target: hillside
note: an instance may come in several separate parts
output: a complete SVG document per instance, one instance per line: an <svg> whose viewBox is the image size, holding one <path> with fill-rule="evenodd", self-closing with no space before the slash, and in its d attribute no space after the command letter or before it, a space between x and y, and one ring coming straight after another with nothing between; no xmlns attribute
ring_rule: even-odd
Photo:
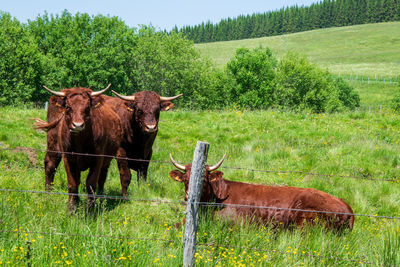
<svg viewBox="0 0 400 267"><path fill-rule="evenodd" d="M288 51L297 51L308 56L309 59L320 66L327 68L334 73L341 74L366 75L372 77L376 76L397 77L400 73L400 22L391 22L389 23L368 24L345 27L338 27L304 32L270 37L232 41L201 44L195 44L196 48L198 48L202 55L211 58L219 67L223 67L235 53L236 49L241 47L254 48L259 46L270 47L279 58Z"/></svg>

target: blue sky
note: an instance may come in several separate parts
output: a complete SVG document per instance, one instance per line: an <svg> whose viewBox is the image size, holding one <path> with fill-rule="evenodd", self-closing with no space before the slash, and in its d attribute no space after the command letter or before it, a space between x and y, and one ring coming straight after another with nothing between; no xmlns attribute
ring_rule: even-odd
<svg viewBox="0 0 400 267"><path fill-rule="evenodd" d="M216 23L225 18L230 17L232 18L242 14L262 13L267 11L274 10L287 6L296 5L309 5L316 0L304 0L300 1L288 0L282 1L260 0L204 0L200 1L182 0L115 0L106 1L100 0L71 0L67 1L55 0L0 0L0 10L9 13L25 24L29 19L34 20L38 15L42 15L46 11L50 14L59 14L65 9L74 14L78 12L92 15L96 15L100 14L120 17L128 26L133 27L142 24L148 25L150 24L162 30L164 29L171 30L176 24L179 28L186 25L195 25L203 22L210 21Z"/></svg>

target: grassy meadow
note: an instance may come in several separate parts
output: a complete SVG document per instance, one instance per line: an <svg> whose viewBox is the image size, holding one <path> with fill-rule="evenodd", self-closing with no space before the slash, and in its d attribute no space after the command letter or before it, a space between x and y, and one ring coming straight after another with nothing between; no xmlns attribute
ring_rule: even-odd
<svg viewBox="0 0 400 267"><path fill-rule="evenodd" d="M369 24L323 29L284 35L269 37L232 41L198 44L195 45L203 55L208 57L220 67L224 67L227 62L233 57L237 48L244 47L252 49L261 46L270 48L279 57L290 51L296 51L306 55L311 61L324 68L328 68L332 72L338 74L344 74L363 75L371 77L398 77L400 72L400 22L392 22L388 23Z"/></svg>
<svg viewBox="0 0 400 267"><path fill-rule="evenodd" d="M191 111L178 109L162 113L147 182L137 183L135 172L128 192L131 200L97 199L96 210L92 215L85 211L86 198L82 197L82 203L76 214L70 215L67 211L67 181L63 164L57 169L53 194L43 194L45 181L43 161L46 148L46 133L33 130L31 117L47 118L44 109L17 107L0 107L0 266L181 266L183 254L182 238L184 229L175 227L184 218L185 206L180 203L184 198L184 186L169 177L169 172L175 168L169 161L169 152L180 163L190 163L197 140L210 142L208 162L214 165L226 152L227 158L221 168L226 179L253 183L316 188L343 199L351 206L356 214L372 216L356 216L353 232L338 234L317 227L278 231L262 226L233 224L221 221L208 214L202 214L198 233L197 266L311 266L400 265L400 118L390 108L390 102L399 88L395 83L353 81L349 82L361 96L361 107L353 112L330 114L295 113L278 110L252 111L239 109L216 111ZM269 46L279 56L291 49L304 53L314 62L338 74L378 75L388 77L397 77L399 73L400 22L326 29L266 38L196 45L203 55L209 56L222 68L238 47ZM105 196L120 196L119 170L113 160L105 187ZM80 192L84 193L86 171L82 176ZM5 191L5 189L22 190L26 192ZM392 217L387 219L373 216Z"/></svg>
<svg viewBox="0 0 400 267"><path fill-rule="evenodd" d="M400 136L398 115L385 107L373 112L362 110L339 114L297 114L275 110L251 112L244 110L194 112L181 110L162 113L159 133L154 146L153 161L150 166L148 182L139 184L134 179L129 189L130 201L106 199L97 201L97 212L88 216L84 209L86 198L77 214L67 214L67 196L0 191L0 266L67 266L179 266L182 261L182 229L174 226L184 218L185 207L179 203L184 197L183 185L170 179L168 173L175 168L168 161L168 154L172 153L175 159L182 163L190 162L197 139L210 142L209 164L215 164L225 152L228 156L220 169L228 179L255 183L317 188L343 199L351 205L356 214L400 217ZM196 261L199 266L290 266L305 265L352 266L365 263L391 265L400 265L400 220L357 216L353 231L338 235L318 227L302 229L275 231L262 226L234 225L203 215L198 234ZM38 117L45 118L45 110L2 107L0 113L0 189L44 191L44 175L43 162L46 139L45 133L33 130L29 118ZM105 189L108 196L120 195L119 173L114 161L111 167ZM55 192L67 192L66 174L61 164L55 179ZM319 176L311 173L326 174L333 176Z"/></svg>

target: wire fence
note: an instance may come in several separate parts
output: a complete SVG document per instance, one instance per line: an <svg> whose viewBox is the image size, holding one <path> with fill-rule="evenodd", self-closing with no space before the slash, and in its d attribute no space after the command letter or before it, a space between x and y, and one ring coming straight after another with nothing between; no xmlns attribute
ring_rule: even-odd
<svg viewBox="0 0 400 267"><path fill-rule="evenodd" d="M203 202L195 202L200 205L207 207L217 207L222 208L227 207L255 209L285 210L291 212L303 212L344 215L364 217L380 219L400 220L400 217L394 216L373 215L367 214L334 212L330 211L321 211L302 209L267 206L263 206L236 204L230 204ZM158 241L179 244L183 242L175 240L158 238L126 236L91 235L68 233L63 233L52 231L48 232L38 231L24 231L24 233L30 234L55 235L73 237L122 239L129 240ZM367 180L399 182L399 179L391 179L372 177L326 174L298 171L286 171L264 170L234 167L223 167L226 169L251 171L254 172L281 173L290 173L317 176L330 177L353 178ZM52 153L59 153L65 155L96 157L107 157L117 159L132 161L143 161L164 164L170 164L170 161L151 160L135 159L110 155L101 155L84 153L66 152L28 148L37 151ZM186 204L186 202L174 200L156 199L144 199L119 196L96 195L95 197L101 199L125 200L141 202L151 202L171 204ZM212 243L200 243L199 246L209 246L234 249L259 251L273 253L278 253L284 255L294 255L290 253L284 251L258 248L253 247L229 246L220 245ZM0 192L11 192L35 194L60 195L69 195L87 197L93 194L80 194L60 192L53 192L30 190L23 190L0 188ZM302 253L295 256L314 257L320 259L328 259L338 261L343 261L355 263L370 264L375 264L367 261L366 258L352 259L321 255L314 255L310 253ZM0 233L18 233L21 231L11 230L0 230ZM0 148L0 150L16 150L11 148Z"/></svg>
<svg viewBox="0 0 400 267"><path fill-rule="evenodd" d="M372 76L365 75L351 74L339 74L335 75L347 81L365 83L369 84L378 83L388 85L392 85L397 86L400 80L400 76L386 76L376 75L376 74Z"/></svg>
<svg viewBox="0 0 400 267"><path fill-rule="evenodd" d="M285 174L296 174L312 176L323 177L331 177L344 178L365 180L387 182L400 183L400 177L393 178L391 179L383 177L376 177L369 175L364 175L360 176L354 175L330 174L311 172L291 170L265 170L259 169L238 167L226 166L222 166L221 169L240 170L252 172L276 173ZM134 159L134 158L115 156L117 155L108 155L96 154L73 152L68 152L53 150L38 149L34 148L26 147L19 147L15 148L0 148L0 150L6 151L10 151L23 152L23 149L39 152L55 153L65 155L77 156L98 157L103 157L110 158L118 160L125 160L130 161L155 163L162 164L166 164L170 165L172 163L170 161L156 160Z"/></svg>

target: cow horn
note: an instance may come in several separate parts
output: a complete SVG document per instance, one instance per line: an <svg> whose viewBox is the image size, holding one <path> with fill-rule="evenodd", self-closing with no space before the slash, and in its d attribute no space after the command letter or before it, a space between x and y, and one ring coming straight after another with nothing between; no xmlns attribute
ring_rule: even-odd
<svg viewBox="0 0 400 267"><path fill-rule="evenodd" d="M57 96L59 96L64 97L65 95L65 93L64 92L60 92L54 91L50 89L45 86L43 86L46 90Z"/></svg>
<svg viewBox="0 0 400 267"><path fill-rule="evenodd" d="M208 168L209 173L210 172L215 170L219 168L222 164L226 156L226 154L224 154L224 155L220 161L216 164L215 165Z"/></svg>
<svg viewBox="0 0 400 267"><path fill-rule="evenodd" d="M173 158L170 152L170 159L173 165L177 168L183 171L185 171L185 166L182 165L176 162Z"/></svg>
<svg viewBox="0 0 400 267"><path fill-rule="evenodd" d="M104 89L99 91L93 92L92 91L91 96L98 96L102 94L110 88L111 84L111 83Z"/></svg>
<svg viewBox="0 0 400 267"><path fill-rule="evenodd" d="M124 100L133 101L134 101L135 97L134 95L130 96L124 96L119 94L113 90L111 91L118 97Z"/></svg>
<svg viewBox="0 0 400 267"><path fill-rule="evenodd" d="M160 100L163 101L171 101L177 98L178 98L184 94L180 94L172 97L166 97L160 96Z"/></svg>

